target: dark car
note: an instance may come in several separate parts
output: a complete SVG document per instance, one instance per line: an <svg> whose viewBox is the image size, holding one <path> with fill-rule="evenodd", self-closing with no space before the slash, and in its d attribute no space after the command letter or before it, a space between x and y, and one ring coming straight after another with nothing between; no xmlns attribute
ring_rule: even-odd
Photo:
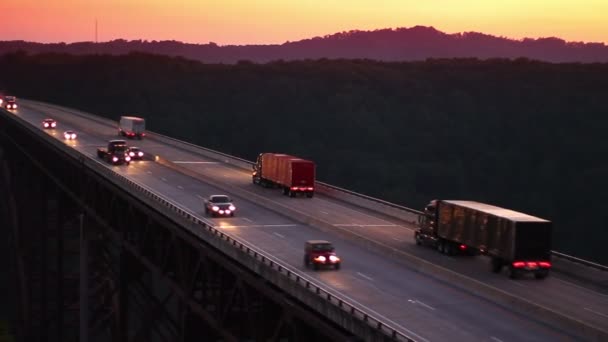
<svg viewBox="0 0 608 342"><path fill-rule="evenodd" d="M144 152L139 149L141 148L135 147L129 147L128 151L128 155L130 156L132 160L139 160L143 159L144 155Z"/></svg>
<svg viewBox="0 0 608 342"><path fill-rule="evenodd" d="M55 120L53 119L47 118L42 121L42 124L43 128L47 129L51 129L56 128L57 124Z"/></svg>
<svg viewBox="0 0 608 342"><path fill-rule="evenodd" d="M236 208L232 200L229 196L223 195L211 195L204 203L205 209L205 213L214 217L217 216L234 216Z"/></svg>
<svg viewBox="0 0 608 342"><path fill-rule="evenodd" d="M323 240L310 240L305 243L304 265L308 268L311 264L314 270L318 270L322 266L333 266L336 270L341 268L341 259L336 255L334 246L329 241Z"/></svg>

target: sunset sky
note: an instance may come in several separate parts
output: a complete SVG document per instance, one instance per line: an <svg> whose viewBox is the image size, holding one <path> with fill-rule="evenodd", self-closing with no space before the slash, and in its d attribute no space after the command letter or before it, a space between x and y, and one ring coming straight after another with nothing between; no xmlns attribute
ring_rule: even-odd
<svg viewBox="0 0 608 342"><path fill-rule="evenodd" d="M556 36L569 41L601 42L608 43L608 0L308 0L50 0L0 0L0 40L21 40L41 42L64 42L93 41L95 37L95 20L98 19L98 40L105 41L116 39L175 40L192 43L214 42L220 45L237 44L275 44L356 29L369 30L384 28L410 27L417 25L430 26L447 33L474 31L516 39Z"/></svg>

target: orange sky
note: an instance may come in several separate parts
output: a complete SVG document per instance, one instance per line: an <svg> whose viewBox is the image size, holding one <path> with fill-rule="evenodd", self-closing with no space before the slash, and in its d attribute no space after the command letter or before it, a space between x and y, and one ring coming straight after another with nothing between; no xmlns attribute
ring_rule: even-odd
<svg viewBox="0 0 608 342"><path fill-rule="evenodd" d="M409 27L417 25L432 26L447 33L474 31L517 39L556 36L569 41L601 42L608 43L608 0L180 0L0 0L0 40L22 40L42 42L62 42L91 41L95 39L95 21L97 17L99 42L116 39L175 40L194 43L214 42L221 45L234 44L279 43L355 29L368 30L383 28Z"/></svg>

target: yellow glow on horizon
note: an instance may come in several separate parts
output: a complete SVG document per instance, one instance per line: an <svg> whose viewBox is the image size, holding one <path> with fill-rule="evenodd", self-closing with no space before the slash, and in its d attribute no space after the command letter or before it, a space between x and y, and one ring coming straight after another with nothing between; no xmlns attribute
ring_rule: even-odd
<svg viewBox="0 0 608 342"><path fill-rule="evenodd" d="M554 36L570 41L601 42L608 43L608 0L426 0L291 0L186 0L169 2L164 0L1 0L0 11L3 15L3 22L0 26L0 40L23 40L45 42L69 42L94 40L96 18L98 22L99 41L106 41L115 39L174 40L193 43L215 42L221 45L236 44L271 44L297 40L352 30L370 30L387 28L410 27L417 25L430 26L447 33L475 31L514 39L548 37Z"/></svg>

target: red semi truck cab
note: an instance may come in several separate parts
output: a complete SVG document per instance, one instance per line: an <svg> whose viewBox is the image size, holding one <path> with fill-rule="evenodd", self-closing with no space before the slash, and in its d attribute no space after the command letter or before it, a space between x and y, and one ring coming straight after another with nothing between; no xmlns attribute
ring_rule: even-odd
<svg viewBox="0 0 608 342"><path fill-rule="evenodd" d="M269 153L261 153L253 167L252 179L254 184L258 184L267 187L278 187L283 190L283 194L294 197L299 193L305 194L308 198L313 197L315 184L315 172L316 166L314 162L285 154Z"/></svg>

